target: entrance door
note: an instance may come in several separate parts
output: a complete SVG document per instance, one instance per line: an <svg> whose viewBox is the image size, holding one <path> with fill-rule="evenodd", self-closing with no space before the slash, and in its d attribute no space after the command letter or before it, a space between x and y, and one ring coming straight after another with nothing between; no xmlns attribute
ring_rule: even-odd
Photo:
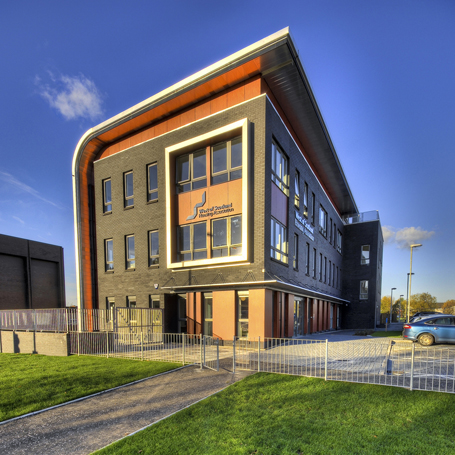
<svg viewBox="0 0 455 455"><path fill-rule="evenodd" d="M302 298L296 297L294 300L294 336L303 336L304 334L304 302Z"/></svg>

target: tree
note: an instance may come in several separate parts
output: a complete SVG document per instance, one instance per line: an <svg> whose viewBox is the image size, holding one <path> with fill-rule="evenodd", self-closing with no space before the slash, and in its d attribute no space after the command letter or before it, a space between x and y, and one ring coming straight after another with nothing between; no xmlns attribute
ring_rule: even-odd
<svg viewBox="0 0 455 455"><path fill-rule="evenodd" d="M390 310L391 296L383 296L381 299L381 312L382 314L386 313L390 313Z"/></svg>
<svg viewBox="0 0 455 455"><path fill-rule="evenodd" d="M451 299L452 300L447 300L443 305L442 307L443 313L450 314L455 314L455 300Z"/></svg>
<svg viewBox="0 0 455 455"><path fill-rule="evenodd" d="M428 293L421 293L412 295L410 300L411 315L416 312L425 311L434 311L436 308L437 298Z"/></svg>

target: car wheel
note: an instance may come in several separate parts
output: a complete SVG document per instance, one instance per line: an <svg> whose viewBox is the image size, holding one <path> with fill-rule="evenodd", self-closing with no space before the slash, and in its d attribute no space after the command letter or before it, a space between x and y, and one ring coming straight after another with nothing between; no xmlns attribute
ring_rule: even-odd
<svg viewBox="0 0 455 455"><path fill-rule="evenodd" d="M434 337L430 334L424 333L418 337L418 342L423 346L431 346L434 342Z"/></svg>

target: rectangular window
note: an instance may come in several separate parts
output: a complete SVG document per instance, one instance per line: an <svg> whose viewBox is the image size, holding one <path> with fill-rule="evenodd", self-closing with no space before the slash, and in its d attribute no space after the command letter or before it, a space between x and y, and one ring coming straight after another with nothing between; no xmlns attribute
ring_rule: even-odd
<svg viewBox="0 0 455 455"><path fill-rule="evenodd" d="M332 218L330 218L330 241L329 239L330 244L333 244L334 240L333 223Z"/></svg>
<svg viewBox="0 0 455 455"><path fill-rule="evenodd" d="M310 263L310 246L308 242L306 242L305 262L305 271L306 275L309 275Z"/></svg>
<svg viewBox="0 0 455 455"><path fill-rule="evenodd" d="M105 242L105 271L113 271L114 269L113 248L113 239L106 239Z"/></svg>
<svg viewBox="0 0 455 455"><path fill-rule="evenodd" d="M213 303L212 293L211 292L207 293L203 293L203 307L204 315L203 313L204 323L204 329L203 334L207 336L213 336L213 308L212 301Z"/></svg>
<svg viewBox="0 0 455 455"><path fill-rule="evenodd" d="M272 145L272 181L282 190L284 194L289 195L289 191L288 160L280 148L273 142Z"/></svg>
<svg viewBox="0 0 455 455"><path fill-rule="evenodd" d="M149 231L149 266L155 265L159 265L159 232L157 231Z"/></svg>
<svg viewBox="0 0 455 455"><path fill-rule="evenodd" d="M361 264L364 265L369 265L370 261L370 245L362 245L361 248Z"/></svg>
<svg viewBox="0 0 455 455"><path fill-rule="evenodd" d="M136 296L127 296L127 308L134 309L136 309Z"/></svg>
<svg viewBox="0 0 455 455"><path fill-rule="evenodd" d="M315 222L315 195L316 194L312 193L311 200L311 216L310 214L311 220L311 222L314 226Z"/></svg>
<svg viewBox="0 0 455 455"><path fill-rule="evenodd" d="M316 268L317 256L317 252L315 248L313 248L313 253L312 270L312 275L315 280L316 278Z"/></svg>
<svg viewBox="0 0 455 455"><path fill-rule="evenodd" d="M297 234L294 234L294 241L293 260L293 266L294 270L298 270L298 246L299 238Z"/></svg>
<svg viewBox="0 0 455 455"><path fill-rule="evenodd" d="M158 186L157 167L157 163L154 163L149 165L147 174L148 178L148 189L147 200L148 202L157 201L158 199Z"/></svg>
<svg viewBox="0 0 455 455"><path fill-rule="evenodd" d="M211 147L211 151L212 185L242 178L242 137L240 136L231 140L222 142Z"/></svg>
<svg viewBox="0 0 455 455"><path fill-rule="evenodd" d="M113 319L115 308L115 297L107 297L106 300L106 308L107 318L106 316L107 322L109 322L113 320Z"/></svg>
<svg viewBox="0 0 455 455"><path fill-rule="evenodd" d="M126 269L135 269L135 239L134 235L129 235L125 237L126 251Z"/></svg>
<svg viewBox="0 0 455 455"><path fill-rule="evenodd" d="M322 253L320 253L319 258L319 280L322 281L322 275L323 271L322 273L323 265L323 258Z"/></svg>
<svg viewBox="0 0 455 455"><path fill-rule="evenodd" d="M212 257L221 257L241 255L242 253L242 218L240 214L232 217L212 220Z"/></svg>
<svg viewBox="0 0 455 455"><path fill-rule="evenodd" d="M130 172L124 173L124 206L125 208L134 206L134 196L133 177L133 173L131 170Z"/></svg>
<svg viewBox="0 0 455 455"><path fill-rule="evenodd" d="M249 295L248 291L244 292L238 292L237 301L238 299L237 312L238 322L237 335L240 337L248 337L249 321Z"/></svg>
<svg viewBox="0 0 455 455"><path fill-rule="evenodd" d="M333 223L333 247L336 248L336 231L337 233L336 223Z"/></svg>
<svg viewBox="0 0 455 455"><path fill-rule="evenodd" d="M177 257L178 261L189 261L203 259L207 259L207 235L206 222L205 222L179 226L178 230L177 243L178 246L177 251Z"/></svg>
<svg viewBox="0 0 455 455"><path fill-rule="evenodd" d="M336 283L335 276L335 265L333 262L332 267L332 287L335 287L335 281Z"/></svg>
<svg viewBox="0 0 455 455"><path fill-rule="evenodd" d="M186 192L201 188L205 188L207 185L206 170L206 149L204 148L191 153L179 156L176 161L176 172L177 192L180 193Z"/></svg>
<svg viewBox="0 0 455 455"><path fill-rule="evenodd" d="M361 281L360 282L360 297L358 297L362 300L368 299L368 280L363 280Z"/></svg>
<svg viewBox="0 0 455 455"><path fill-rule="evenodd" d="M321 205L319 209L319 230L322 235L327 238L327 213L325 209Z"/></svg>
<svg viewBox="0 0 455 455"><path fill-rule="evenodd" d="M187 331L187 325L186 304L186 294L178 294L177 300L178 302L178 333L186 333Z"/></svg>
<svg viewBox="0 0 455 455"><path fill-rule="evenodd" d="M326 283L327 277L327 257L324 257L323 272L323 282Z"/></svg>
<svg viewBox="0 0 455 455"><path fill-rule="evenodd" d="M303 215L306 217L308 217L308 185L305 181L304 185L303 198Z"/></svg>
<svg viewBox="0 0 455 455"><path fill-rule="evenodd" d="M288 251L287 232L287 228L273 218L271 220L271 257L277 260L287 264L288 262Z"/></svg>
<svg viewBox="0 0 455 455"><path fill-rule="evenodd" d="M342 235L340 231L341 230L337 230L337 251L340 253L342 253Z"/></svg>
<svg viewBox="0 0 455 455"><path fill-rule="evenodd" d="M328 283L330 287L332 280L331 269L332 271L332 264L330 260L329 259L328 272Z"/></svg>
<svg viewBox="0 0 455 455"><path fill-rule="evenodd" d="M112 202L111 183L111 179L107 179L103 181L103 213L108 213L112 212Z"/></svg>
<svg viewBox="0 0 455 455"><path fill-rule="evenodd" d="M294 203L296 208L298 209L300 206L300 176L298 171L296 169L295 176L295 194Z"/></svg>
<svg viewBox="0 0 455 455"><path fill-rule="evenodd" d="M154 309L159 309L160 307L160 296L158 295L150 295L149 300L149 308Z"/></svg>

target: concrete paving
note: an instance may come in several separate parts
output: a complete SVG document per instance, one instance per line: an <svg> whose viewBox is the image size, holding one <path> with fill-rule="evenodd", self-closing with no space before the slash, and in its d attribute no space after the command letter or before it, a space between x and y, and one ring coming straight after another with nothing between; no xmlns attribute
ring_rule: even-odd
<svg viewBox="0 0 455 455"><path fill-rule="evenodd" d="M218 372L207 369L201 370L195 366L187 367L73 403L20 419L10 421L0 425L0 453L12 455L21 454L44 454L48 455L67 454L89 454L178 411L220 390L250 374L249 372L232 373L229 369L232 365L232 360L224 369L222 361Z"/></svg>

